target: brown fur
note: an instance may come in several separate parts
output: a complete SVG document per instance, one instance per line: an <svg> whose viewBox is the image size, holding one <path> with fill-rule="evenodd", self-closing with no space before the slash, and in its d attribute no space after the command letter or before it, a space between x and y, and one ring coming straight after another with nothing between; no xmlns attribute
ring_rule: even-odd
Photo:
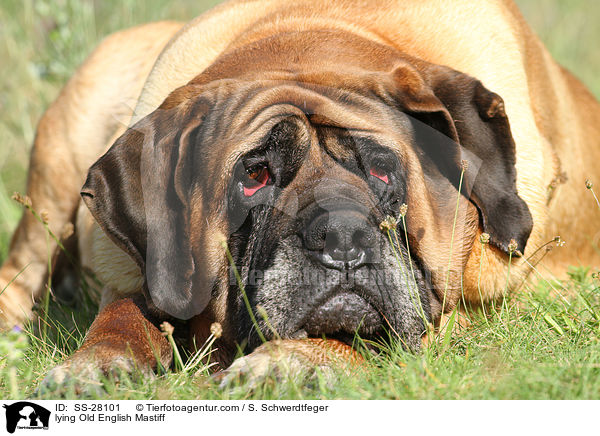
<svg viewBox="0 0 600 436"><path fill-rule="evenodd" d="M172 349L163 334L151 323L132 299L122 299L107 306L94 321L87 334L86 340L73 357L77 360L82 354L87 354L98 364L101 369L108 369L115 355L133 358L140 369L147 369L156 368L157 360L167 367L169 366L172 358Z"/></svg>
<svg viewBox="0 0 600 436"><path fill-rule="evenodd" d="M77 196L88 167L124 131L123 123L139 120L157 108L177 111L185 119L185 105L216 77L248 78L255 82L298 78L306 82L333 87L343 86L379 90L395 66L394 49L435 65L445 65L483 81L484 86L502 96L516 146L517 189L532 213L534 226L523 258L512 260L510 290L523 281L531 271L525 260L539 247L559 234L568 245L550 252L536 269L543 274L563 274L567 264L597 264L600 214L584 185L585 178L600 179L597 162L600 158L600 105L573 76L555 63L511 1L429 0L360 2L355 0L286 2L279 0L233 1L220 6L183 27L177 23L157 23L121 32L106 39L73 77L39 123L27 187L35 209L49 211L51 228L57 233L68 223L76 224L82 257L104 282L103 304L138 293L141 285L139 267L98 230ZM432 206L439 203L424 190L417 158L408 146L397 150L410 175L407 221L420 235L409 243L427 262L439 289L447 289L445 310L453 308L460 297L461 276L446 277L448 269L463 271L462 287L466 301L474 304L499 298L506 287L507 256L492 245L481 247L476 208L462 197L454 242L439 236L450 234L455 202L442 212ZM0 289L27 264L32 262L0 297L3 322L8 326L18 324L31 315L32 302L41 295L45 269L46 246L42 228L26 213L14 235L8 259L0 272ZM191 236L193 255L206 263L209 278L217 278L225 274L226 264L220 244L227 232L218 210L205 211L198 204L215 204L224 194L227 170L214 185L214 199L201 199L198 192L192 220L202 230ZM292 112L304 101L329 117L311 122L377 128L383 121L354 107L342 112L308 95L306 90L294 89L289 95ZM83 348L119 355L103 339L113 327L111 317L121 317L119 302L103 311L90 332ZM195 319L197 343L202 343L211 321L225 321L226 295L221 291L201 320ZM243 144L231 142L208 157L215 168L229 169L251 140ZM415 93L423 84L419 75L402 75L405 93ZM279 97L265 93L246 110L249 117ZM243 116L227 121L233 136L247 127L250 120ZM315 39L331 38L333 54L314 52ZM378 72L369 80L351 73L358 71ZM123 101L137 102L136 110L113 103ZM147 349L138 351L142 362L147 362ZM296 57L278 56L295 51ZM422 73L418 61L412 65Z"/></svg>

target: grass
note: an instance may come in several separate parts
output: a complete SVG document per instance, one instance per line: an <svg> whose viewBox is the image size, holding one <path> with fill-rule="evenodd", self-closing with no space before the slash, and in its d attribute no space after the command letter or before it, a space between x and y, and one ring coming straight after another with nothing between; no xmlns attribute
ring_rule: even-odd
<svg viewBox="0 0 600 436"><path fill-rule="evenodd" d="M193 371L167 372L154 379L105 381L110 398L127 399L315 398L475 399L600 399L600 282L591 269L580 268L570 270L570 280L527 284L501 308L488 308L488 316L474 315L473 326L458 331L448 340L433 345L417 355L408 354L395 346L387 346L379 356L366 355L365 366L353 378L341 375L334 385L317 378L313 383L278 382L270 378L252 391L242 388L234 392L223 390L204 372L195 376ZM5 0L0 6L0 84L0 252L0 262L6 255L10 236L22 211L18 204L9 199L13 191L24 191L29 149L34 137L36 122L73 71L102 37L118 29L149 21L168 18L187 20L217 2L186 0L113 1L69 0ZM51 301L48 315L24 331L0 335L0 398L21 398L31 396L45 373L78 348L97 308L84 296L69 304ZM600 97L600 53L596 46L600 38L600 9L594 0L522 0L517 3L555 57L582 79Z"/></svg>
<svg viewBox="0 0 600 436"><path fill-rule="evenodd" d="M194 370L183 373L168 372L154 379L123 380L119 383L106 379L107 396L116 399L263 399L267 398L284 399L522 399L600 399L600 299L599 284L586 269L572 269L569 280L563 283L552 283L554 287L566 286L564 293L576 296L568 300L557 298L549 283L527 288L509 302L507 310L500 316L499 308L486 319L476 315L473 325L454 334L448 346L434 344L417 355L407 353L397 346L386 346L379 356L365 355L366 363L352 378L341 374L334 385L318 379L311 383L301 384L291 380L280 382L269 378L252 391L242 385L233 390L223 390L204 372L194 376ZM44 373L79 345L82 332L71 329L72 336L63 328L51 330L45 341L39 335L25 332L3 336L0 342L0 353L6 357L0 367L0 397L20 398L31 395ZM54 305L51 309L53 318L66 319L74 313ZM11 382L11 375L15 371L18 375L18 383ZM65 396L75 398L75 393L67 391Z"/></svg>

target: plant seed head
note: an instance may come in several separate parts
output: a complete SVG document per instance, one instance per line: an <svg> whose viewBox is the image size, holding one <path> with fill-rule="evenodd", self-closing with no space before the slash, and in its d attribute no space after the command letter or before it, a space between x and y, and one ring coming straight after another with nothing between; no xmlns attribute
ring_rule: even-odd
<svg viewBox="0 0 600 436"><path fill-rule="evenodd" d="M211 334L216 338L220 338L222 335L223 329L221 324L217 322L215 322L211 324L210 329Z"/></svg>
<svg viewBox="0 0 600 436"><path fill-rule="evenodd" d="M480 242L483 244L488 244L490 240L490 236L489 234L484 232L480 236Z"/></svg>
<svg viewBox="0 0 600 436"><path fill-rule="evenodd" d="M219 230L215 230L215 240L225 249L229 248L228 247L227 237L220 231Z"/></svg>
<svg viewBox="0 0 600 436"><path fill-rule="evenodd" d="M585 184L586 188L591 190L593 188L593 184L591 180L587 179L586 178Z"/></svg>
<svg viewBox="0 0 600 436"><path fill-rule="evenodd" d="M32 202L30 198L26 195L24 196L17 192L14 192L14 193L12 197L13 200L28 208L32 208Z"/></svg>
<svg viewBox="0 0 600 436"><path fill-rule="evenodd" d="M263 306L259 305L257 305L256 308L257 313L264 319L268 319L268 315L266 311Z"/></svg>
<svg viewBox="0 0 600 436"><path fill-rule="evenodd" d="M399 210L400 216L403 217L406 215L408 208L408 206L404 203L400 206Z"/></svg>
<svg viewBox="0 0 600 436"><path fill-rule="evenodd" d="M466 172L468 168L468 161L464 160L461 160L461 168L463 172Z"/></svg>
<svg viewBox="0 0 600 436"><path fill-rule="evenodd" d="M515 239L511 239L508 245L508 249L511 254L515 252L517 249L518 245Z"/></svg>
<svg viewBox="0 0 600 436"><path fill-rule="evenodd" d="M166 321L160 325L160 327L164 336L172 336L173 332L174 332L174 328L171 324Z"/></svg>
<svg viewBox="0 0 600 436"><path fill-rule="evenodd" d="M396 229L397 225L397 220L393 217L388 215L380 224L379 226L381 231L387 232Z"/></svg>

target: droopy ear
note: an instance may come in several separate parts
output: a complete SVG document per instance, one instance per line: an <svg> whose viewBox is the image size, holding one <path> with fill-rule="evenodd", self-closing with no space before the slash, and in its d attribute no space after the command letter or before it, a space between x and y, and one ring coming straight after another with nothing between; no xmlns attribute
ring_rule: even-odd
<svg viewBox="0 0 600 436"><path fill-rule="evenodd" d="M511 238L517 242L517 250L523 253L533 225L530 212L525 202L519 197L516 186L515 145L501 97L485 88L480 81L446 67L419 62L412 65L399 67L394 71L396 83L402 85L403 95L402 102L406 112L444 134L461 146L435 152L443 161L437 162L441 172L446 174L454 181L458 180L461 161L466 161L468 165L465 175L471 185L470 200L478 207L484 231L490 235L491 243L508 254ZM444 141L443 147L447 147L450 141ZM420 73L415 77L415 67Z"/></svg>
<svg viewBox="0 0 600 436"><path fill-rule="evenodd" d="M211 286L193 286L192 278L201 265L195 265L190 245L191 177L191 161L188 157L191 140L200 125L203 107L188 101L176 106L164 105L127 130L115 143L90 169L81 195L99 225L112 240L135 260L145 277L145 288L157 308L179 319L187 319L202 312L210 298Z"/></svg>

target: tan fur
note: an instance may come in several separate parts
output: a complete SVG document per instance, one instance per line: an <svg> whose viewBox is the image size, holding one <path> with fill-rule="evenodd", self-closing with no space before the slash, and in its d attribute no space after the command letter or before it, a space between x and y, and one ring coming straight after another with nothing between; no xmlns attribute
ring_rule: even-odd
<svg viewBox="0 0 600 436"><path fill-rule="evenodd" d="M533 214L534 226L524 258L559 233L567 245L548 254L538 271L560 273L568 263L598 264L599 258L589 241L598 242L600 214L584 185L585 178L600 179L596 163L600 157L600 107L586 89L553 61L511 1L432 0L332 1L301 0L293 3L282 0L230 1L193 20L172 38L182 25L175 23L157 23L121 32L106 39L77 72L40 122L32 159L28 189L35 208L49 210L51 227L58 233L67 222L72 222L80 202L78 192L88 167L123 130L135 104L134 122L154 110L175 89L191 81L223 52L277 33L321 28L345 30L403 51L432 63L446 65L480 79L486 87L503 97L517 149L517 188ZM0 308L7 324L19 323L29 315L32 301L40 295L45 271L46 246L41 227L26 213L12 241L10 256L0 272L1 288L25 265L32 263L0 298ZM457 228L452 261L465 265L464 282L465 298L473 301L497 298L505 289L507 258L489 245L482 261L478 235L468 234ZM134 292L140 283L136 266L100 232L92 231L94 241L89 245L90 217L80 210L76 230L86 229L81 249L93 268L108 285L103 300L108 302ZM434 239L424 241L422 248L440 266L449 262L449 243L441 247ZM511 268L511 288L522 281L530 269L522 259L515 259ZM429 221L428 227L439 224L430 213L411 209L412 219ZM203 248L208 256L218 257L220 235ZM459 216L474 219L468 204L464 201ZM549 200L549 187L565 177L566 182L555 187ZM475 241L469 258L458 255L467 252L469 241ZM214 274L220 274L216 261ZM227 157L235 160L236 152Z"/></svg>
<svg viewBox="0 0 600 436"><path fill-rule="evenodd" d="M594 164L600 149L597 145L600 110L597 103L575 79L556 64L524 21L515 5L508 1L471 2L463 1L402 1L401 14L395 1L373 2L311 2L309 15L301 2L291 5L277 1L263 2L245 2L242 10L221 8L205 18L201 17L189 24L159 58L137 106L136 115L140 117L154 109L174 87L183 86L216 58L215 48L233 41L238 46L278 32L322 27L326 23L330 27L354 31L362 35L386 35L387 41L401 50L410 47L409 52L433 63L443 64L476 77L487 87L503 97L517 147L517 184L520 196L527 202L534 219L534 229L529 240L525 257L558 234L568 243L547 256L538 268L541 272L561 274L568 263L597 264L599 257L588 240L598 239L599 212L584 185L585 178L594 178L598 171ZM480 289L485 300L498 297L506 287L506 257L488 246L489 256L484 257L481 275L477 247L471 254L465 270L464 285L466 295L479 298ZM204 20L217 20L218 16L231 20L235 25L217 45L206 46L207 38L215 37L202 24ZM511 287L522 282L530 267L522 260L514 259L511 272ZM548 207L548 186L565 171L568 182L557 187L557 192ZM361 17L362 28L347 24L347 13ZM273 23L272 12L293 17ZM536 77L548 77L544 83L536 83ZM263 20L253 21L258 13ZM441 248L438 253L450 253Z"/></svg>
<svg viewBox="0 0 600 436"><path fill-rule="evenodd" d="M514 4L509 1L474 2L469 1L414 0L403 1L401 9L394 1L372 2L310 2L310 8L302 2L291 4L278 1L243 2L229 9L223 6L206 17L200 17L188 25L160 56L143 92L136 110L136 116L141 117L155 108L173 88L184 85L213 61L219 52L214 49L232 43L238 46L278 32L324 27L349 30L379 40L385 34L387 42L433 63L443 64L476 77L487 87L503 97L517 148L517 183L519 194L528 204L534 220L534 229L529 240L525 257L558 234L567 244L550 253L537 268L541 273L563 275L567 264L596 264L600 260L590 241L598 242L600 213L584 185L585 179L599 175L594 163L599 156L598 137L600 108L589 92L567 72L557 65L527 25ZM488 246L481 273L477 242L465 269L464 286L466 295L479 298L480 289L485 300L498 298L506 287L506 263L504 255ZM216 44L205 44L215 36L202 23L217 19L231 20L231 30ZM510 287L521 282L530 269L523 260L513 259ZM567 182L557 187L555 196L548 206L548 186L566 172ZM359 18L364 27L358 29L344 18L349 13ZM274 22L276 15L291 17ZM537 77L547 77L538 84ZM449 253L441 248L438 253Z"/></svg>
<svg viewBox="0 0 600 436"><path fill-rule="evenodd" d="M56 100L45 113L39 124L33 149L27 186L27 192L36 210L47 210L49 217L49 226L55 234L60 235L64 226L69 222L74 224L78 208L81 203L79 193L89 166L106 150L116 135L124 131L131 116L132 110L154 61L166 43L182 25L177 23L164 22L145 25L116 33L106 38L72 77ZM4 288L23 268L23 271L0 296L0 317L6 325L19 324L30 316L33 301L41 296L47 271L47 249L44 229L30 213L25 213L12 239L8 257L0 271L0 289ZM82 246L84 260L91 260L90 245ZM84 211L79 223L82 229L90 229L84 224L90 212ZM54 242L50 239L50 252L57 250ZM84 230L83 241L88 233Z"/></svg>

